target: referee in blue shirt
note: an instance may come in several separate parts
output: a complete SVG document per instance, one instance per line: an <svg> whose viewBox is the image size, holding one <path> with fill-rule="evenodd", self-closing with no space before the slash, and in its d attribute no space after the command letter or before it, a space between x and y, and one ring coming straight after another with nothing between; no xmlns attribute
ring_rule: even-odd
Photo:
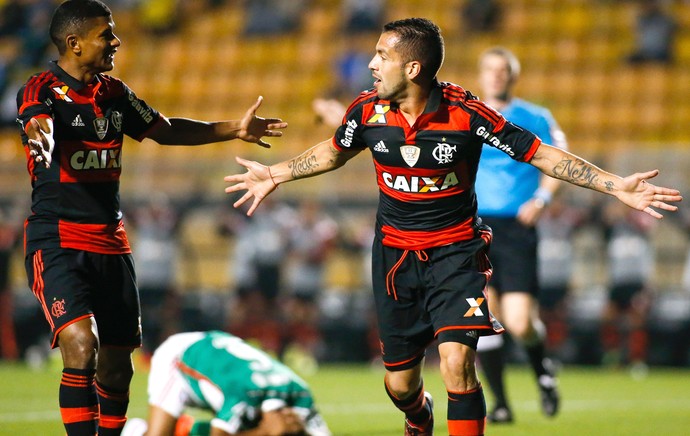
<svg viewBox="0 0 690 436"><path fill-rule="evenodd" d="M478 215L492 228L494 236L490 257L494 270L489 289L491 309L516 341L523 345L536 376L540 392L543 412L548 416L554 416L558 410L559 400L554 372L544 354L545 328L538 315L537 246L536 223L560 185L560 181L550 177L543 177L537 168L517 162L496 148L484 144L475 185L478 202ZM512 93L520 72L520 63L512 52L502 47L492 47L481 55L479 63L479 82L483 100L513 123L536 134L546 143L561 148L567 148L565 136L548 109L515 97ZM487 417L488 422L511 423L513 418L506 396L503 380L504 357L502 335L480 338L478 348L479 358L489 386L495 398L495 405Z"/></svg>

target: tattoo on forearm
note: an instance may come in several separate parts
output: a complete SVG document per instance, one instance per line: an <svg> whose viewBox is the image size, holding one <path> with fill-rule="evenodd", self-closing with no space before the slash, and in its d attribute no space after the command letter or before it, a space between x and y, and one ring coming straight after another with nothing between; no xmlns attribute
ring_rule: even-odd
<svg viewBox="0 0 690 436"><path fill-rule="evenodd" d="M579 159L575 159L565 158L555 166L552 171L556 177L574 184L585 187L593 188L597 179L597 172L594 166L586 162ZM606 182L606 189L611 190L613 187L613 182Z"/></svg>
<svg viewBox="0 0 690 436"><path fill-rule="evenodd" d="M314 173L318 166L316 156L314 156L313 151L310 150L305 153L290 161L288 165L291 170L292 177L296 179L297 178L308 176Z"/></svg>
<svg viewBox="0 0 690 436"><path fill-rule="evenodd" d="M611 181L606 181L604 184L606 190L609 191L613 191L614 187L615 187L613 182Z"/></svg>

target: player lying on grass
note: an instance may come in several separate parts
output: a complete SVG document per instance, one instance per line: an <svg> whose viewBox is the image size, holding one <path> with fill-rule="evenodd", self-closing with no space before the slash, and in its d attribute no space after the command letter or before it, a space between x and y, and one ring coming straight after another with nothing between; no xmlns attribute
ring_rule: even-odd
<svg viewBox="0 0 690 436"><path fill-rule="evenodd" d="M135 418L129 420L124 429L122 436L225 436L230 435L253 436L275 436L290 435L331 436L330 431L315 407L314 400L307 384L289 368L236 336L217 331L174 334L159 346L153 354L148 382L149 412L148 421ZM182 414L188 406L211 411L216 415L210 422L195 422L191 416Z"/></svg>

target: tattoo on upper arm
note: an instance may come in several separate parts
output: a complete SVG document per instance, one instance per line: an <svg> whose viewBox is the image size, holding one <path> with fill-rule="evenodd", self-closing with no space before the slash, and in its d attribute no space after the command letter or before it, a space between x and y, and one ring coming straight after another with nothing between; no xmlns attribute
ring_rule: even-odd
<svg viewBox="0 0 690 436"><path fill-rule="evenodd" d="M597 179L598 175L595 167L585 161L578 159L565 158L552 169L553 174L558 178L583 187L593 188ZM606 186L609 191L613 188L613 182L606 182Z"/></svg>
<svg viewBox="0 0 690 436"><path fill-rule="evenodd" d="M318 165L316 156L314 156L313 150L309 150L296 158L290 161L288 165L291 170L292 177L296 179L302 177L310 175L315 172Z"/></svg>

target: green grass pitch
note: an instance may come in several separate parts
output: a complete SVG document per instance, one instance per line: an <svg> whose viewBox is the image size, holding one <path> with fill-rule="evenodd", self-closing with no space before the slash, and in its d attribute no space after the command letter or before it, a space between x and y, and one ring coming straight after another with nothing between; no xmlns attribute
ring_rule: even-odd
<svg viewBox="0 0 690 436"><path fill-rule="evenodd" d="M487 435L505 436L576 435L686 435L690 426L690 369L651 368L646 377L632 377L627 371L596 368L566 367L560 373L560 387L563 399L561 413L554 419L542 417L538 405L538 395L531 374L523 367L511 366L507 374L507 382L517 421L509 426L487 425ZM327 365L305 378L311 385L323 415L336 436L385 436L402 434L402 415L391 405L382 388L383 371L379 366L361 365ZM41 370L31 370L22 364L0 363L0 435L65 435L58 414L57 394L60 371L60 362L54 362ZM425 374L425 386L435 397L436 408L437 436L447 435L445 423L445 393L437 368L427 367ZM131 389L132 395L128 417L146 417L146 368L139 364Z"/></svg>

